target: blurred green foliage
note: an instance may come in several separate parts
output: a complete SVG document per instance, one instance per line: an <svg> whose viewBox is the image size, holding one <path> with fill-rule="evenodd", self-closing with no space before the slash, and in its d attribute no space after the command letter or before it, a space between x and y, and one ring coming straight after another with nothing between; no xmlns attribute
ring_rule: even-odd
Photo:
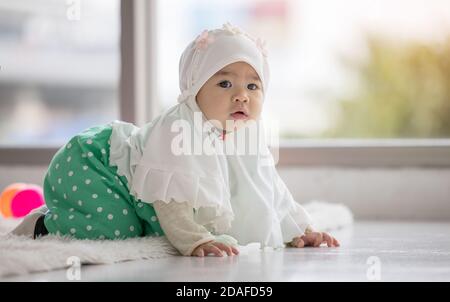
<svg viewBox="0 0 450 302"><path fill-rule="evenodd" d="M322 137L343 138L450 138L450 36L445 42L433 44L410 42L388 41L380 38L370 37L368 41L368 57L364 62L347 62L348 66L357 73L358 85L350 96L338 100L337 105L335 127L325 132Z"/></svg>

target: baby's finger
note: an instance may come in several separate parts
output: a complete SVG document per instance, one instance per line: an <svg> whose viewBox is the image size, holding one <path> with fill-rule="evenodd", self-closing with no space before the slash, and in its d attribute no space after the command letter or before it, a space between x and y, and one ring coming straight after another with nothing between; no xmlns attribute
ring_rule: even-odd
<svg viewBox="0 0 450 302"><path fill-rule="evenodd" d="M199 257L204 257L204 252L202 247L198 248L194 251L194 256Z"/></svg>
<svg viewBox="0 0 450 302"><path fill-rule="evenodd" d="M318 234L320 233L314 232L314 233L310 233L306 235L302 236L302 238L305 244L305 246L312 246L312 247L316 246L316 243L320 240L321 243L321 238L318 238Z"/></svg>
<svg viewBox="0 0 450 302"><path fill-rule="evenodd" d="M215 246L211 244L204 247L205 253L207 255L211 253L218 257L223 257L222 251L218 248Z"/></svg>
<svg viewBox="0 0 450 302"><path fill-rule="evenodd" d="M305 246L305 242L301 237L297 237L293 239L292 244L294 247L299 248L303 248Z"/></svg>
<svg viewBox="0 0 450 302"><path fill-rule="evenodd" d="M232 251L231 247L228 246L222 243L216 242L212 244L214 245L220 249L226 252L228 256L232 256Z"/></svg>
<svg viewBox="0 0 450 302"><path fill-rule="evenodd" d="M336 247L339 247L340 245L340 244L337 239L336 240L333 236L333 242Z"/></svg>
<svg viewBox="0 0 450 302"><path fill-rule="evenodd" d="M313 244L314 247L318 247L322 244L323 240L323 237L321 232L318 232L316 236L316 238L314 242L314 246Z"/></svg>
<svg viewBox="0 0 450 302"><path fill-rule="evenodd" d="M333 238L327 233L323 233L322 232L324 241L326 241L328 247L332 247L333 245Z"/></svg>
<svg viewBox="0 0 450 302"><path fill-rule="evenodd" d="M237 255L239 254L239 251L236 247L232 246L231 248L234 254Z"/></svg>

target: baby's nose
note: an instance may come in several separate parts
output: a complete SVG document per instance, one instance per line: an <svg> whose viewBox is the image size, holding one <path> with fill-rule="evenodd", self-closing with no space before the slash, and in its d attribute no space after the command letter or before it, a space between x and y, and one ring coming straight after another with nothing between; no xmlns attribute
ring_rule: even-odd
<svg viewBox="0 0 450 302"><path fill-rule="evenodd" d="M249 99L247 95L243 94L238 94L233 97L233 101L236 102L241 102L245 103L249 101Z"/></svg>

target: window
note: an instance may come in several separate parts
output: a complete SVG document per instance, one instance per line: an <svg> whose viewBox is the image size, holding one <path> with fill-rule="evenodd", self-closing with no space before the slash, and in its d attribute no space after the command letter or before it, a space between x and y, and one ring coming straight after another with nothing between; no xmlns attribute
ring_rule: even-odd
<svg viewBox="0 0 450 302"><path fill-rule="evenodd" d="M48 0L2 0L0 4L0 145L4 147L28 147L59 146L74 134L90 126L111 121L119 116L118 88L119 84L119 38L120 2L116 0L91 0L87 1L73 0L64 1Z"/></svg>
<svg viewBox="0 0 450 302"><path fill-rule="evenodd" d="M120 119L141 125L177 103L178 89L178 60L187 43L206 28L218 27L229 21L268 41L272 77L263 115L269 126L276 123L281 132L280 165L407 166L450 166L450 118L449 66L450 40L450 5L447 0L377 0L346 0L336 1L314 0L164 0L144 1L112 0L2 0L0 4L0 164L48 164L58 147L74 134L90 126Z"/></svg>
<svg viewBox="0 0 450 302"><path fill-rule="evenodd" d="M315 0L244 0L217 1L197 0L159 0L157 5L158 73L159 98L164 108L174 105L178 94L178 60L187 43L206 28L220 27L228 21L245 29L254 35L267 39L272 76L263 116L267 120L276 120L279 124L281 139L316 138L356 138L361 139L400 138L450 138L450 3L446 0L343 0L337 1Z"/></svg>

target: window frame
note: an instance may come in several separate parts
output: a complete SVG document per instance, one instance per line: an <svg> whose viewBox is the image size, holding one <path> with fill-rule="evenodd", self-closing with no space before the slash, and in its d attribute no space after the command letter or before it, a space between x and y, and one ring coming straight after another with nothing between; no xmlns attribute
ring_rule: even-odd
<svg viewBox="0 0 450 302"><path fill-rule="evenodd" d="M281 140L278 152L279 156L278 166L284 167L301 166L336 166L354 168L383 167L391 168L400 167L450 167L450 139L323 139L319 140ZM135 0L120 0L120 53L121 60L119 104L120 119L141 126L156 117L160 104L157 104L155 78L156 68L150 68L156 64L156 47L151 47L156 41L156 30L155 1ZM59 148L55 147L0 147L0 165L4 166L13 165L47 165Z"/></svg>

